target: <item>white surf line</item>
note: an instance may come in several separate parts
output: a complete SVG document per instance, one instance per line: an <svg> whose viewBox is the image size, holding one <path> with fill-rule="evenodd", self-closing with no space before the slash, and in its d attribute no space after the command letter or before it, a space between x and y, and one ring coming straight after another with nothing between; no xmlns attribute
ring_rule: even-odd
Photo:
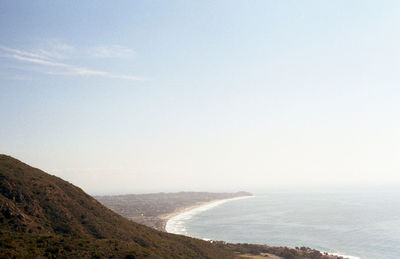
<svg viewBox="0 0 400 259"><path fill-rule="evenodd" d="M192 209L185 211L174 216L169 219L166 224L165 228L166 232L175 234L188 235L184 223L195 215L201 212L206 211L210 209L218 206L222 204L231 201L253 197L255 196L240 196L242 197L238 197L226 199L212 201L203 205L200 205Z"/></svg>
<svg viewBox="0 0 400 259"><path fill-rule="evenodd" d="M342 254L343 253L338 253L326 252L330 255L336 256L340 256L347 259L361 259L361 257L354 256Z"/></svg>

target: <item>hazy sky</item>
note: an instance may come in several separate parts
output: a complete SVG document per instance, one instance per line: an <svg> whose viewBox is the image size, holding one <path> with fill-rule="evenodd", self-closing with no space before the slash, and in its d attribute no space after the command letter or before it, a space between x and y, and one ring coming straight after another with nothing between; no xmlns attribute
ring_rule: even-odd
<svg viewBox="0 0 400 259"><path fill-rule="evenodd" d="M0 1L0 151L72 182L92 194L126 192L228 190L247 190L285 186L398 184L400 180L400 1L335 0L295 1L186 1L10 1Z"/></svg>

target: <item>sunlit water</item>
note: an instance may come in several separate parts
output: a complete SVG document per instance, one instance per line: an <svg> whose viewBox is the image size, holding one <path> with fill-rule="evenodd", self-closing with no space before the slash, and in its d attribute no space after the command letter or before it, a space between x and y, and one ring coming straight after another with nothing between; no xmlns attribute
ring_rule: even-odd
<svg viewBox="0 0 400 259"><path fill-rule="evenodd" d="M277 246L308 246L319 250L366 259L394 259L400 258L400 192L354 192L332 193L303 193L273 193L258 195L252 198L231 201L187 214L183 217L174 219L170 231L204 239L221 240L229 242L240 242L265 244Z"/></svg>

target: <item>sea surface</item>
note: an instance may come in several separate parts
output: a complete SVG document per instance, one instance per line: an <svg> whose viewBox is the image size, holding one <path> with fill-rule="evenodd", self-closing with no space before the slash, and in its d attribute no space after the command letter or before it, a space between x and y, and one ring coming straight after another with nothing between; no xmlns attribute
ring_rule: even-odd
<svg viewBox="0 0 400 259"><path fill-rule="evenodd" d="M307 246L321 251L345 255L349 258L376 259L400 259L400 192L391 191L361 192L279 192L260 194L250 198L233 200L204 206L177 216L169 221L167 231L204 239L219 240L233 242L266 244L274 246L284 246L295 247Z"/></svg>

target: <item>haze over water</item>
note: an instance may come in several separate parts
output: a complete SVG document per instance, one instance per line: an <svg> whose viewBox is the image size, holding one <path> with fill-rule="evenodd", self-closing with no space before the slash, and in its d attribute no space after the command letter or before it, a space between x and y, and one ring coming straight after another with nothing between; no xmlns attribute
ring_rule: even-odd
<svg viewBox="0 0 400 259"><path fill-rule="evenodd" d="M0 1L0 153L10 155L69 181L91 194L107 194L194 191L221 192L281 187L289 189L329 186L335 188L345 185L400 184L400 50L400 0L301 0L215 0L193 1L180 0L106 1L56 1L48 0L26 1ZM396 195L367 193L340 193L333 194L309 195L275 194L227 203L195 216L186 223L188 231L200 237L249 242L265 242L278 245L303 245L373 258L382 254L391 259L399 246L398 199Z"/></svg>
<svg viewBox="0 0 400 259"><path fill-rule="evenodd" d="M91 194L132 193L168 191L234 191L277 186L367 184L376 183L385 184L399 181L400 115L400 49L400 2L396 0L346 0L324 1L317 0L193 1L121 1L117 4L109 1L99 1L95 4L88 1L16 1L0 2L0 152L11 155L78 185Z"/></svg>
<svg viewBox="0 0 400 259"><path fill-rule="evenodd" d="M277 246L301 247L306 246L324 251L366 259L397 259L400 254L400 192L390 191L373 192L369 191L355 191L351 192L278 192L259 194L253 198L228 202L185 218L181 219L175 232L206 239L223 240L228 242L255 243Z"/></svg>

